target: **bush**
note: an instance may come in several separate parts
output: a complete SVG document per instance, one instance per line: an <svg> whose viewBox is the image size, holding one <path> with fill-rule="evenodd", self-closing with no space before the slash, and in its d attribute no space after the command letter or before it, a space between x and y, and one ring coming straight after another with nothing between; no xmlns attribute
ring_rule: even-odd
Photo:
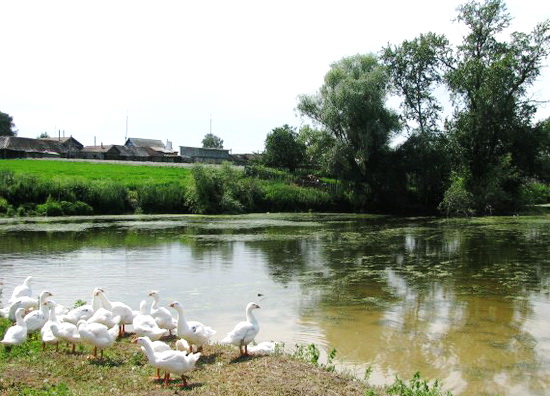
<svg viewBox="0 0 550 396"><path fill-rule="evenodd" d="M437 208L447 216L469 216L474 214L474 208L473 210L474 203L472 194L466 190L464 178L454 175L453 174L451 185L444 194L444 196L442 201Z"/></svg>
<svg viewBox="0 0 550 396"><path fill-rule="evenodd" d="M550 186L535 180L531 180L524 183L521 188L521 192L520 192L522 201L524 204L529 205L546 204L550 203Z"/></svg>
<svg viewBox="0 0 550 396"><path fill-rule="evenodd" d="M9 203L6 199L0 196L0 214L8 214L8 213L10 210L10 208L13 209Z"/></svg>
<svg viewBox="0 0 550 396"><path fill-rule="evenodd" d="M137 206L142 213L183 213L187 211L187 208L185 204L185 188L178 183L169 183L162 185L144 185L137 188Z"/></svg>

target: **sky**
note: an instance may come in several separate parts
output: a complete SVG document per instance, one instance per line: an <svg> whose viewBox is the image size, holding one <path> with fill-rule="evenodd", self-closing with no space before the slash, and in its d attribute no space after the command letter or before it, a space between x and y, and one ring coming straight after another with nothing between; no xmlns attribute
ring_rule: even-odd
<svg viewBox="0 0 550 396"><path fill-rule="evenodd" d="M310 121L300 117L296 110L299 95L317 93L331 64L347 56L378 52L388 44L396 45L430 31L446 35L453 44L459 44L464 33L463 26L454 21L457 7L466 1L419 0L367 1L348 0L326 1L299 0L268 2L243 0L165 1L118 0L114 1L16 1L0 0L0 50L0 111L11 115L19 136L35 138L45 131L51 136L72 136L86 146L104 144L124 144L127 137L169 140L176 150L180 146L201 146L203 137L210 132L222 139L224 147L235 154L263 151L267 133L285 124L298 128ZM510 31L531 32L536 24L550 18L550 2L537 0L508 0L506 4L513 19ZM549 58L531 94L535 100L550 100ZM536 119L550 117L550 103L538 110Z"/></svg>

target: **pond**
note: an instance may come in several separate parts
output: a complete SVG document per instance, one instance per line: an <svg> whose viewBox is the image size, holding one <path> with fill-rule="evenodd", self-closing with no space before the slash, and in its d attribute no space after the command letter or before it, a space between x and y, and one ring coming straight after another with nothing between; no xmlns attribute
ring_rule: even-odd
<svg viewBox="0 0 550 396"><path fill-rule="evenodd" d="M219 341L244 315L244 306L251 300L262 306L256 315L262 327L256 341L280 341L291 352L296 346L313 343L326 352L336 348L337 367L362 377L369 371L368 382L379 385L392 383L396 375L407 380L418 370L424 378L443 380L444 387L457 395L549 395L550 380L550 216L467 219L401 218L380 216L321 214L257 214L238 216L159 216L103 217L72 219L35 219L3 220L0 224L0 302L5 306L14 287L32 274L34 295L47 288L57 302L71 307L78 299L90 302L93 288L102 286L112 301L124 301L136 309L149 290L159 290L162 306L178 299L185 308L187 320L200 320L217 331L213 341Z"/></svg>

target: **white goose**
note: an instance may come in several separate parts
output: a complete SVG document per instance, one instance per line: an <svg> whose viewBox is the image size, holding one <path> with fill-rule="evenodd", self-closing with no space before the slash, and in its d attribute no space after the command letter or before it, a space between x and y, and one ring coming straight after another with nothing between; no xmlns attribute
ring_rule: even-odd
<svg viewBox="0 0 550 396"><path fill-rule="evenodd" d="M121 335L125 335L125 325L132 324L133 319L138 313L138 311L135 311L130 307L126 304L121 302L111 302L107 297L103 289L97 288L96 296L100 299L102 307L110 311L115 315L120 316L120 331Z"/></svg>
<svg viewBox="0 0 550 396"><path fill-rule="evenodd" d="M188 353L175 350L168 350L160 352L155 352L151 344L152 344L151 340L146 337L139 337L135 341L142 346L150 364L157 369L165 370L164 386L167 387L170 378L170 374L181 376L183 388L187 386L187 380L185 374L186 373L194 369L197 361L200 357L202 353Z"/></svg>
<svg viewBox="0 0 550 396"><path fill-rule="evenodd" d="M196 345L198 351L202 350L203 345L209 343L210 338L217 332L211 328L197 321L186 321L184 315L183 306L178 301L174 301L169 305L177 311L177 336L187 340L191 347L191 353L193 350L192 346Z"/></svg>
<svg viewBox="0 0 550 396"><path fill-rule="evenodd" d="M74 308L64 315L60 317L60 322L67 322L76 325L80 319L88 320L94 313L92 305L84 305L79 307Z"/></svg>
<svg viewBox="0 0 550 396"><path fill-rule="evenodd" d="M172 330L176 328L177 324L172 315L168 309L164 307L160 307L159 304L160 297L158 291L154 290L149 292L148 296L152 297L153 301L150 313L160 328L165 329L169 331L169 335L172 335Z"/></svg>
<svg viewBox="0 0 550 396"><path fill-rule="evenodd" d="M220 341L221 343L239 346L241 356L248 355L248 344L252 342L260 330L259 324L252 312L255 308L259 310L260 306L253 302L249 302L246 307L246 321L242 321L237 323L231 332L228 333L225 338Z"/></svg>
<svg viewBox="0 0 550 396"><path fill-rule="evenodd" d="M87 320L88 323L99 323L104 325L109 328L113 327L115 324L119 324L120 317L115 314L111 311L110 306L107 308L103 306L103 301L101 297L102 289L96 288L93 292L92 297L92 301L93 313Z"/></svg>
<svg viewBox="0 0 550 396"><path fill-rule="evenodd" d="M32 291L31 284L32 276L28 276L22 284L15 287L9 300L8 299L8 304L11 304L21 297L32 297Z"/></svg>
<svg viewBox="0 0 550 396"><path fill-rule="evenodd" d="M103 359L103 350L112 346L115 342L119 334L119 327L118 323L111 328L99 323L87 323L81 320L79 323L78 329L82 342L90 344L94 347L93 357L97 357L97 351L100 350L101 354L101 359ZM120 316L116 318L120 321Z"/></svg>
<svg viewBox="0 0 550 396"><path fill-rule="evenodd" d="M160 341L156 340L158 341L151 341L151 346L154 352L158 353L161 352L171 350L171 348L167 343ZM141 346L141 349L148 359L150 364L154 366L154 361L149 360L149 355L147 355L146 351L144 346ZM161 380L160 373L160 368L157 367L157 374L155 378L154 376L154 379L159 380ZM136 339L131 342L137 343L137 337Z"/></svg>
<svg viewBox="0 0 550 396"><path fill-rule="evenodd" d="M74 355L75 351L76 344L81 342L81 338L77 327L75 324L68 322L53 322L50 327L52 334L60 340L62 340L72 345L72 352Z"/></svg>
<svg viewBox="0 0 550 396"><path fill-rule="evenodd" d="M19 345L23 343L27 340L27 330L26 325L23 318L24 310L23 308L18 308L15 314L16 320L16 324L8 328L3 338L0 342L5 345L10 347L14 345Z"/></svg>
<svg viewBox="0 0 550 396"><path fill-rule="evenodd" d="M41 292L38 301L39 305L39 309L31 312L24 317L25 322L27 327L27 331L29 334L40 330L49 319L49 309L48 305L44 304L53 294L46 290Z"/></svg>
<svg viewBox="0 0 550 396"><path fill-rule="evenodd" d="M135 334L139 337L147 336L153 341L159 340L162 336L168 335L168 330L163 329L158 326L157 323L153 317L147 313L147 300L142 300L140 304L140 313L133 318L132 324Z"/></svg>
<svg viewBox="0 0 550 396"><path fill-rule="evenodd" d="M42 303L49 311L49 315L48 319L44 325L42 326L40 330L42 342L42 350L45 350L46 344L55 344L57 352L59 344L59 339L55 336L51 329L52 325L59 323L56 314L56 303L51 300L47 300Z"/></svg>

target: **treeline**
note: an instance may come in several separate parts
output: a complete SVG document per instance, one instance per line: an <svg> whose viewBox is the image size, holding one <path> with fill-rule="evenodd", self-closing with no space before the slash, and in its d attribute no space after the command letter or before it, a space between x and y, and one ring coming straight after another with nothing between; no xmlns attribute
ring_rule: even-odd
<svg viewBox="0 0 550 396"><path fill-rule="evenodd" d="M397 211L442 213L448 215L479 215L517 212L524 204L550 202L550 119L533 123L538 104L530 96L529 89L537 79L550 50L550 19L540 23L530 33L512 32L507 40L502 39L512 19L503 0L487 0L481 3L471 1L459 6L456 22L465 25L466 32L461 43L454 47L445 36L430 32L398 45L389 45L378 53L347 57L333 64L317 93L299 97L297 111L313 123L298 130L287 125L273 130L267 137L264 158L267 165L293 170L304 166L313 168L319 174L337 178L348 186L350 202L355 210L393 212ZM386 105L391 94L401 99L400 113ZM445 111L441 97L449 96L452 109ZM391 144L397 134L406 137L400 145Z"/></svg>
<svg viewBox="0 0 550 396"><path fill-rule="evenodd" d="M0 215L9 216L52 216L75 215L136 214L210 214L262 212L344 211L349 207L344 192L329 187L329 183L319 183L314 186L305 186L300 176L274 170L257 165L248 167L244 170L235 167L227 163L219 167L196 165L191 169L192 177L190 181L186 178L182 178L183 182L175 181L160 183L140 183L132 186L122 181L112 181L106 173L104 180L98 180L61 176L54 178L31 175L6 169L0 170ZM45 161L45 168L52 163Z"/></svg>

